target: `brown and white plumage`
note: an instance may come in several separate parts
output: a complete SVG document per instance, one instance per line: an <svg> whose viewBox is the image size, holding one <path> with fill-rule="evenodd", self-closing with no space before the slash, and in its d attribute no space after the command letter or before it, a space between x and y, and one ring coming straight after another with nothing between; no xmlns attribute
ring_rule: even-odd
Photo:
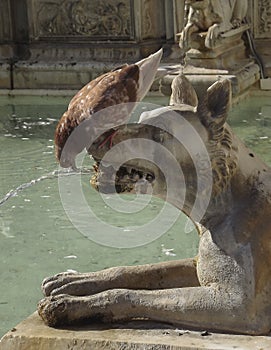
<svg viewBox="0 0 271 350"><path fill-rule="evenodd" d="M120 68L101 75L82 88L71 100L67 110L63 115L56 128L55 137L56 157L62 167L75 167L75 157L86 146L78 143L71 149L70 147L67 151L63 151L66 143L70 136L77 126L86 120L90 119L94 114L108 107L121 104L140 101L146 94L150 87L153 81L162 56L162 49L135 64L125 65ZM95 121L95 128L103 127L103 130L108 130L119 124L127 122L128 113L122 113L120 109L116 109L116 113L100 113L98 117Z"/></svg>

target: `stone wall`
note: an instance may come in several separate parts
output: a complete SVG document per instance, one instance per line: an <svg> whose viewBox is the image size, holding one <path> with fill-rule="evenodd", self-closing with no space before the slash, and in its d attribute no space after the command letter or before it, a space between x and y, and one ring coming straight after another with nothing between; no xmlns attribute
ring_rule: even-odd
<svg viewBox="0 0 271 350"><path fill-rule="evenodd" d="M116 61L131 61L158 48L164 42L166 35L165 31L164 0L142 0L138 1L128 0L110 0L106 1L94 0L90 1L56 0L51 1L43 0L28 0L28 19L35 19L29 21L29 47L31 58L50 60L54 61L67 60L88 61L92 60L109 62Z"/></svg>
<svg viewBox="0 0 271 350"><path fill-rule="evenodd" d="M0 88L77 88L102 71L124 62L132 62L148 55L167 43L172 43L174 36L174 27L169 26L173 21L173 12L170 8L170 0L109 0L105 1L95 0L88 1L82 0L75 1L71 0L1 0L0 7ZM55 73L53 80L51 72Z"/></svg>
<svg viewBox="0 0 271 350"><path fill-rule="evenodd" d="M163 46L165 50L165 61L179 63L180 52L174 36L182 30L184 14L184 0L109 0L105 1L95 0L88 1L82 0L0 0L0 88L61 88L68 89L78 88L101 72L123 62L131 62L146 56ZM270 0L249 0L249 11L248 15L257 50L263 57L268 75L271 76L271 54L269 49L271 42L271 5Z"/></svg>

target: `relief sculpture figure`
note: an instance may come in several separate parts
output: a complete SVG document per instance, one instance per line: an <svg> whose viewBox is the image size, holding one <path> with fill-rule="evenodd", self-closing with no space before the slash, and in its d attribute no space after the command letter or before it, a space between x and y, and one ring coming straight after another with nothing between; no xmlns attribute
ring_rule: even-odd
<svg viewBox="0 0 271 350"><path fill-rule="evenodd" d="M185 3L188 10L188 15L187 22L181 34L179 45L186 52L191 46L191 37L193 33L203 32L207 32L205 43L206 48L212 48L215 46L220 34L240 26L246 15L247 11L247 0L186 0Z"/></svg>
<svg viewBox="0 0 271 350"><path fill-rule="evenodd" d="M98 36L120 36L118 35L125 36L130 35L130 22L129 9L127 1L123 1L111 0L106 2L92 1L87 2L80 0L76 1L68 0L61 0L63 1L53 3L49 1L43 1L37 4L37 21L39 29L39 35L44 36L52 35L55 36L77 35Z"/></svg>
<svg viewBox="0 0 271 350"><path fill-rule="evenodd" d="M45 279L41 287L45 296L38 306L39 314L47 325L55 327L82 322L125 322L130 320L143 319L168 323L181 327L203 330L257 335L271 332L271 169L236 136L226 121L231 101L231 85L228 79L218 80L207 89L203 99L198 97L193 87L184 75L177 75L173 81L170 105L143 113L137 123L128 123L123 103L140 101L146 93L153 79L161 57L161 51L133 65L126 65L99 77L84 87L73 99L57 127L55 140L57 157L63 167L76 167L75 156L85 148L95 161L92 182L94 188L104 193L148 193L148 188L155 195L166 200L183 212L195 223L200 236L198 256L194 258L145 265L113 267L102 271L83 273L64 272ZM122 102L118 113L102 113L95 122L95 113ZM163 173L157 162L163 162L167 173ZM106 155L110 150L115 151L106 160ZM135 150L142 153L142 160L138 155ZM128 115L132 110L127 106Z"/></svg>

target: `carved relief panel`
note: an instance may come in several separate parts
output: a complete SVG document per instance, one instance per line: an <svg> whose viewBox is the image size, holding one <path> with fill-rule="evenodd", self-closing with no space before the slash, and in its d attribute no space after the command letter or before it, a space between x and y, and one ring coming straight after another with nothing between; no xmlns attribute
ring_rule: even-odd
<svg viewBox="0 0 271 350"><path fill-rule="evenodd" d="M141 5L141 39L154 38L158 38L165 37L166 33L165 24L165 5L164 0L142 0Z"/></svg>
<svg viewBox="0 0 271 350"><path fill-rule="evenodd" d="M71 38L76 37L80 40L82 38L91 38L100 40L107 39L126 39L133 38L131 7L132 0L109 0L105 1L95 0L33 0L29 0L31 3L31 9L30 13L32 20L32 38L36 39L49 38Z"/></svg>
<svg viewBox="0 0 271 350"><path fill-rule="evenodd" d="M252 6L253 16L252 15L253 21L253 28L254 36L257 40L257 38L263 38L261 39L267 38L271 38L271 1L269 0L256 0L254 1L250 0L251 6Z"/></svg>

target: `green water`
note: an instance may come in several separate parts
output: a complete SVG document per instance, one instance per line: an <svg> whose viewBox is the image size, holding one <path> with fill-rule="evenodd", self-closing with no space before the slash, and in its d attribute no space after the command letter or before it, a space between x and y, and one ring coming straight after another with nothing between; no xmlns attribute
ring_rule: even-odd
<svg viewBox="0 0 271 350"><path fill-rule="evenodd" d="M59 118L67 106L68 99L47 97L17 98L0 97L0 201L9 193L8 199L0 207L0 336L35 310L38 300L42 298L40 283L45 276L70 269L82 272L93 271L115 265L131 265L183 258L196 255L198 240L195 230L191 230L185 217L181 215L170 229L154 241L138 247L130 248L114 248L101 245L90 239L77 230L66 214L61 201L57 172L58 167L54 158L53 141L54 129ZM230 116L230 123L238 135L271 166L271 99L258 97L249 99L234 107ZM101 220L123 229L152 220L163 209L163 203L156 199L150 199L145 209L139 211L134 215L114 211L89 185L90 174L82 175L82 187L97 217ZM166 104L166 100L152 99L152 103ZM17 193L10 191L23 184ZM98 237L100 232L94 232L94 236ZM86 159L84 166L90 166ZM123 199L129 201L131 197Z"/></svg>

